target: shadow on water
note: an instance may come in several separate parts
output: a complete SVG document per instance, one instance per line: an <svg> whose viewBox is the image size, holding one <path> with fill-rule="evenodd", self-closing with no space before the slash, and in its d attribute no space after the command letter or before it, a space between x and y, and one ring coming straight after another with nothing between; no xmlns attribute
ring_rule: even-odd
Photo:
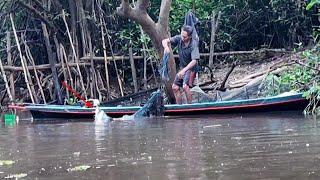
<svg viewBox="0 0 320 180"><path fill-rule="evenodd" d="M135 121L52 123L46 124L24 123L9 127L0 126L0 179L13 175L26 174L26 179L154 179L266 179L319 179L320 171L320 131L318 119L306 118L299 112L284 112L282 113L218 115L178 117L167 117L156 119L139 120ZM3 160L7 162L14 162L6 166Z"/></svg>

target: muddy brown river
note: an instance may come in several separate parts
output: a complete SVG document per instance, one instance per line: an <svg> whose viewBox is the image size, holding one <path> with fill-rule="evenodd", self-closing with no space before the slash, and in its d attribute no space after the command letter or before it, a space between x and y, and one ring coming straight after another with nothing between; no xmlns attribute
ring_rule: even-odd
<svg viewBox="0 0 320 180"><path fill-rule="evenodd" d="M189 179L216 179L220 180L265 179L320 179L320 130L318 120L312 117L306 118L299 112L282 112L277 113L220 115L183 117L167 117L159 119L139 120L135 122L131 121L119 121L110 123L78 122L30 123L27 119L15 125L7 125L2 122L0 124L0 179L85 179L100 179L123 180L127 179L146 180L168 179L172 180Z"/></svg>

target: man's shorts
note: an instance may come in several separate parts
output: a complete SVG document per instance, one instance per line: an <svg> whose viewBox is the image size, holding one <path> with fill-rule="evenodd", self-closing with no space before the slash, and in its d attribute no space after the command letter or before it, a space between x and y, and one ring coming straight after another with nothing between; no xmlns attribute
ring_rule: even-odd
<svg viewBox="0 0 320 180"><path fill-rule="evenodd" d="M190 88L193 84L193 82L194 78L192 74L196 73L190 70L189 70L187 71L186 72L183 78L181 80L176 74L173 84L174 84L180 87L183 87L183 84L185 84L189 86Z"/></svg>

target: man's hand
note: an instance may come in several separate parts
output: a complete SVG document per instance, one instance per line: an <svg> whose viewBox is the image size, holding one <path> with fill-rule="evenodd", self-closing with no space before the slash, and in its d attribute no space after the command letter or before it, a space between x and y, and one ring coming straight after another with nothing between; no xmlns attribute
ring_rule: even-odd
<svg viewBox="0 0 320 180"><path fill-rule="evenodd" d="M168 37L167 39L163 39L162 41L162 45L164 49L164 53L169 53L170 51L170 47L169 49L168 43L170 43L170 39Z"/></svg>
<svg viewBox="0 0 320 180"><path fill-rule="evenodd" d="M170 53L170 51L169 47L165 47L164 49L164 53Z"/></svg>
<svg viewBox="0 0 320 180"><path fill-rule="evenodd" d="M177 74L177 75L179 79L183 79L184 75L185 75L185 71L184 70L180 70Z"/></svg>

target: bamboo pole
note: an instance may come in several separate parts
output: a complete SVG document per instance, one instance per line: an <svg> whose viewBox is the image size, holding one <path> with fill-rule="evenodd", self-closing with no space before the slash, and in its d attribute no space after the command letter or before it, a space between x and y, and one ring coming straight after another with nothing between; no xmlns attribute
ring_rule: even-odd
<svg viewBox="0 0 320 180"><path fill-rule="evenodd" d="M137 93L138 91L137 78L135 65L133 57L132 47L130 47L129 50L130 63L131 65L132 75L134 87L134 92Z"/></svg>
<svg viewBox="0 0 320 180"><path fill-rule="evenodd" d="M34 97L33 97L31 89L28 81L26 69L24 62L23 62L24 60L21 49L19 42L18 36L17 35L16 30L13 19L12 13L10 13L10 17L11 23L13 29L16 42L19 53L20 58L22 63L21 63L23 68L24 74L25 83L26 83L29 93L32 103L35 103Z"/></svg>
<svg viewBox="0 0 320 180"><path fill-rule="evenodd" d="M107 86L108 95L106 99L108 100L110 97L109 98L110 90L109 74L108 67L107 52L106 46L105 37L105 35L104 28L102 18L100 14L101 31L102 40L103 50L104 59L105 67L105 71ZM92 59L93 61L93 58Z"/></svg>
<svg viewBox="0 0 320 180"><path fill-rule="evenodd" d="M30 72L28 69L26 69L28 81L30 85L31 91L33 95L35 102L35 103L39 103L39 100L35 90L35 87L32 80ZM23 56L24 61L22 62L25 63L25 68L27 65L27 60L25 56Z"/></svg>
<svg viewBox="0 0 320 180"><path fill-rule="evenodd" d="M91 94L93 98L96 98L96 92L100 90L96 89L96 80L95 73L96 75L94 62L93 58L94 54L92 46L92 41L90 33L88 31L88 36L87 34L88 40L89 48L91 60L90 62L91 64L91 71L90 76L91 75L92 79L91 82L90 80L91 84L92 89L91 87L92 92L91 93L93 94Z"/></svg>
<svg viewBox="0 0 320 180"><path fill-rule="evenodd" d="M79 25L80 27L80 33L82 44L82 50L83 54L87 54L88 47L86 33L87 30L86 19L84 11L83 4L82 0L79 0L75 1L78 10L77 12Z"/></svg>
<svg viewBox="0 0 320 180"><path fill-rule="evenodd" d="M10 101L13 102L13 98L11 93L7 79L3 66L2 61L0 56L0 68L3 79L4 80L6 89L9 97Z"/></svg>
<svg viewBox="0 0 320 180"><path fill-rule="evenodd" d="M235 51L219 52L213 53L213 56L221 56L244 55L248 55L262 53L289 53L292 51L288 51L284 49L258 49L260 50L242 51ZM107 57L107 60L118 60L116 61L123 60L128 60L131 58L128 56L115 56L113 57ZM206 58L210 56L210 53L200 53L200 57ZM100 57L96 56L97 57L93 57L93 59L99 61L104 60L104 57ZM143 60L143 56L133 56L133 59L136 59ZM90 60L90 57L81 57L81 60ZM174 56L174 58L178 58L179 57L176 53Z"/></svg>
<svg viewBox="0 0 320 180"><path fill-rule="evenodd" d="M68 70L64 62L64 57L62 48L62 44L59 44L57 49L60 51L60 61L63 72L64 78L64 82L65 80L66 84L69 84L68 76L66 71L68 71ZM67 99L71 98L70 97L70 95L68 90L66 90Z"/></svg>
<svg viewBox="0 0 320 180"><path fill-rule="evenodd" d="M12 66L12 61L11 46L11 36L10 32L7 32L7 58L8 66ZM11 91L11 93L13 101L15 100L15 94L14 79L14 74L15 73L11 72L9 78L10 85Z"/></svg>
<svg viewBox="0 0 320 180"><path fill-rule="evenodd" d="M80 68L79 64L79 60L76 53L75 47L74 47L71 35L69 29L66 19L65 13L63 9L62 12L62 14L63 20L65 24L67 31L68 37L69 35L69 40L71 45L74 57L77 65L77 69L79 73L80 84L85 97L87 100L87 95L86 90L84 86L84 83Z"/></svg>
<svg viewBox="0 0 320 180"><path fill-rule="evenodd" d="M68 58L66 54L66 52L64 47L60 42L60 46L63 57L62 60L62 62L64 58L66 66L70 81L71 85L71 87L74 87L73 79L70 68L71 64L69 63L68 62Z"/></svg>
<svg viewBox="0 0 320 180"><path fill-rule="evenodd" d="M26 43L25 44L25 51L28 58L31 62L33 67L34 73L36 78L37 84L39 88L44 104L46 104L47 103L45 97L39 77L35 67L35 63L29 47L28 47Z"/></svg>
<svg viewBox="0 0 320 180"><path fill-rule="evenodd" d="M144 43L144 42L142 43L143 49L143 55L144 63L143 74L143 78L144 90L148 89L147 88L147 62L146 47ZM145 36L143 30L141 26L138 27L140 27L141 37L144 37Z"/></svg>
<svg viewBox="0 0 320 180"><path fill-rule="evenodd" d="M214 67L213 66L213 57L215 42L216 32L218 28L218 26L221 16L221 11L219 11L217 19L216 16L215 11L212 12L211 26L212 30L211 28L211 33L210 48L209 65L210 68Z"/></svg>
<svg viewBox="0 0 320 180"><path fill-rule="evenodd" d="M63 76L64 77L64 81L68 84L67 78L68 79L65 68L65 65L63 59L63 52L61 51L60 44L58 41L57 36L56 38L56 34L54 34L53 37L56 48L56 49L58 60L61 64ZM68 99L69 97L69 92L70 91L66 90L66 95Z"/></svg>
<svg viewBox="0 0 320 180"><path fill-rule="evenodd" d="M108 37L108 41L112 56L112 59L114 63L114 67L117 75L117 78L118 82L121 95L123 98L124 94L123 89L120 76L119 75L117 65L115 60L114 59L114 55L112 47L112 45L110 37L108 33L108 30L105 23L103 23L107 37Z"/></svg>

